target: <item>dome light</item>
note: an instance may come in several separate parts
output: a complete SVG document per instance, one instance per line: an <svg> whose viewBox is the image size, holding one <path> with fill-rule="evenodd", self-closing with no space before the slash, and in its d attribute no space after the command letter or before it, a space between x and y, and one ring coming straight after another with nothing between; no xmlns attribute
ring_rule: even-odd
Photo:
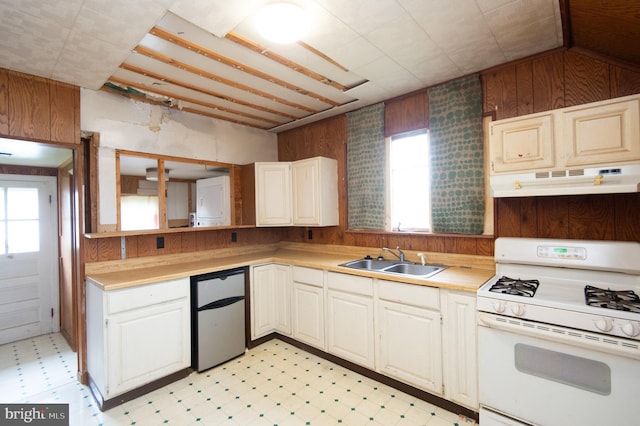
<svg viewBox="0 0 640 426"><path fill-rule="evenodd" d="M256 16L255 21L257 31L266 39L278 43L292 43L303 37L308 28L309 22L309 18L305 11L300 7L291 3L272 3L260 10Z"/></svg>

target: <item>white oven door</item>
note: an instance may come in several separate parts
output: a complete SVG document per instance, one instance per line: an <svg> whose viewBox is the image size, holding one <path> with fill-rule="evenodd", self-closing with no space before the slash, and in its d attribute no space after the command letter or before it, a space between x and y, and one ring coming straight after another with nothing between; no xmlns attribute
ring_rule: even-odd
<svg viewBox="0 0 640 426"><path fill-rule="evenodd" d="M638 425L638 397L640 390L640 364L638 342L622 341L635 347L621 348L620 353L613 347L622 342L613 340L608 344L614 349L600 347L609 339L601 339L590 347L589 338L584 338L580 346L563 342L558 336L566 333L583 334L567 329L543 325L534 331L532 325L515 320L511 326L508 319L501 324L482 320L496 316L481 313L478 333L479 369L479 399L482 406L534 425ZM493 422L488 417L483 423L483 411L479 419L483 426L494 424L512 424ZM571 336L565 340L579 339Z"/></svg>

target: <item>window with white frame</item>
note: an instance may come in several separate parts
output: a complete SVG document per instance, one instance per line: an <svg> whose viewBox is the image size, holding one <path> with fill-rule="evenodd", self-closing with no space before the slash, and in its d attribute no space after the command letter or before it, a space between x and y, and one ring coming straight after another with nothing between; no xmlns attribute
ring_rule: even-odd
<svg viewBox="0 0 640 426"><path fill-rule="evenodd" d="M429 140L428 131L424 130L393 136L388 139L389 143L389 178L388 182L389 202L389 222L387 228L394 231L404 231L425 232L429 231L431 226L430 175Z"/></svg>

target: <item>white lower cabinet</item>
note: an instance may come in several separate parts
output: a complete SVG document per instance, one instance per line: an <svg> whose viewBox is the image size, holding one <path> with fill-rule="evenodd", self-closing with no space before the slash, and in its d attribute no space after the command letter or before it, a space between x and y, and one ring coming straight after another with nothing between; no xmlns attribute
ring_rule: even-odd
<svg viewBox="0 0 640 426"><path fill-rule="evenodd" d="M257 338L276 331L349 361L477 411L478 410L476 349L477 345L475 293L449 290L302 267L270 264L252 267L251 292L252 338Z"/></svg>
<svg viewBox="0 0 640 426"><path fill-rule="evenodd" d="M346 360L362 365L375 370L374 327L373 289L373 280L369 278L329 272L327 278L327 351Z"/></svg>
<svg viewBox="0 0 640 426"><path fill-rule="evenodd" d="M439 289L380 280L378 284L378 323L379 331L377 368L379 372L433 393L443 394L442 377L442 354L441 315L439 311Z"/></svg>
<svg viewBox="0 0 640 426"><path fill-rule="evenodd" d="M91 380L100 393L103 401L124 393L189 367L190 363L190 318L189 279L185 278L124 289L104 291L90 279L87 280L86 292L87 344L87 369Z"/></svg>
<svg viewBox="0 0 640 426"><path fill-rule="evenodd" d="M477 329L476 296L472 293L448 290L441 290L441 294L443 317L443 342L444 364L444 379L446 394L450 400L478 411L477 355Z"/></svg>
<svg viewBox="0 0 640 426"><path fill-rule="evenodd" d="M276 331L285 335L291 335L291 266L280 264L266 264L252 267L250 284L251 300L251 338L255 339Z"/></svg>
<svg viewBox="0 0 640 426"><path fill-rule="evenodd" d="M295 266L292 268L293 284L292 311L293 315L292 328L292 334L295 339L326 351L325 338L324 305L324 272L320 270Z"/></svg>

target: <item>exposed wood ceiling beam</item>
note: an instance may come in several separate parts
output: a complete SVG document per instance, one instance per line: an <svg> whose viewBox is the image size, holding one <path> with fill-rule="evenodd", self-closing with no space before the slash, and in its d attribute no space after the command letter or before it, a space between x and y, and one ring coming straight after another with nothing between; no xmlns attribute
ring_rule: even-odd
<svg viewBox="0 0 640 426"><path fill-rule="evenodd" d="M347 91L347 87L295 62L288 59L283 56L278 54L259 44L237 34L230 32L224 37L227 39L274 61L321 83L329 85L341 91ZM335 61L310 46L300 42L297 43L333 65L347 72L347 69L339 64Z"/></svg>
<svg viewBox="0 0 640 426"><path fill-rule="evenodd" d="M312 113L320 112L319 111L301 104L289 101L285 99L237 82L230 80L209 72L203 69L195 67L186 63L178 61L172 58L150 49L143 46L138 46L134 48L135 52L183 70L190 72L217 82L223 84L233 87L285 105Z"/></svg>
<svg viewBox="0 0 640 426"><path fill-rule="evenodd" d="M125 63L121 65L121 68L135 73L149 77L181 87L206 94L213 97L240 105L268 113L285 117L291 119L297 119L298 117L279 111L257 105L213 91L207 89L197 85L185 82L139 67L131 65Z"/></svg>
<svg viewBox="0 0 640 426"><path fill-rule="evenodd" d="M277 125L284 124L281 122L254 115L226 108L207 102L202 101L198 99L181 96L175 93L161 89L154 86L150 86L113 76L110 77L110 81L139 90L153 93L170 98L194 104L240 116L246 118L273 124Z"/></svg>
<svg viewBox="0 0 640 426"><path fill-rule="evenodd" d="M153 27L149 33L164 40L218 62L267 81L298 93L328 104L334 106L339 106L340 103L323 96L287 82L272 75L267 74L259 70L219 54L173 34L158 27Z"/></svg>
<svg viewBox="0 0 640 426"><path fill-rule="evenodd" d="M210 113L192 108L184 107L182 111L188 112L233 123L263 130L268 130L270 127L260 126L253 123L246 122L217 114ZM117 90L107 85L103 85L100 90L135 99L137 101L155 105L167 106L165 102L146 97L141 94L132 93L119 90Z"/></svg>

